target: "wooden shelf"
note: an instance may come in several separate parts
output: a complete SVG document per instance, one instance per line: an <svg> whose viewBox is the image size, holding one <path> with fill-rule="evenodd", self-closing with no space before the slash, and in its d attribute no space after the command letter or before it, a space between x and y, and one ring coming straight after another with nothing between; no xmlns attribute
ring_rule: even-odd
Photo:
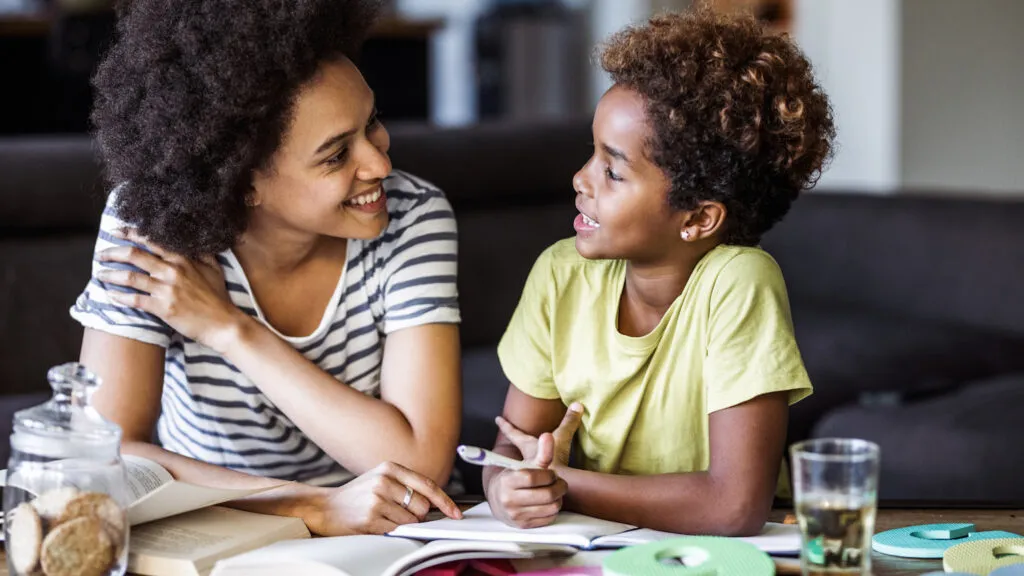
<svg viewBox="0 0 1024 576"><path fill-rule="evenodd" d="M793 5L794 0L712 0L711 5L716 10L726 12L748 12L753 14L764 23L767 29L776 33L792 33L793 14L795 9Z"/></svg>
<svg viewBox="0 0 1024 576"><path fill-rule="evenodd" d="M50 12L36 12L19 14L0 14L0 36L7 37L33 37L44 36L48 34L56 18L55 14ZM394 17L387 17L380 20L370 33L370 37L382 38L426 39L445 24L440 20L410 20Z"/></svg>

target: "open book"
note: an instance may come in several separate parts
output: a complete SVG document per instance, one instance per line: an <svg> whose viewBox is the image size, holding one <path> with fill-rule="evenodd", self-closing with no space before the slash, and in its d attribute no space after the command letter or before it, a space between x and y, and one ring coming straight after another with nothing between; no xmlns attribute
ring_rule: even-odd
<svg viewBox="0 0 1024 576"><path fill-rule="evenodd" d="M568 546L504 542L460 541L438 541L425 544L417 541L387 536L372 536L362 535L304 540L285 541L218 562L211 576L277 576L283 574L310 576L406 576L436 565L463 560L480 559L520 559L567 556L575 553L576 549Z"/></svg>
<svg viewBox="0 0 1024 576"><path fill-rule="evenodd" d="M217 560L261 547L283 539L309 538L310 534L302 519L271 516L219 507L215 505L253 495L275 487L256 489L230 489L206 487L176 480L158 463L142 457L123 455L128 493L132 501L126 513L132 527L129 540L129 572L151 576L202 576L210 571ZM23 480L15 477L9 478L3 473L0 485L10 484L39 497Z"/></svg>
<svg viewBox="0 0 1024 576"><path fill-rule="evenodd" d="M134 501L128 509L128 517L130 524L134 526L256 494L269 489L230 489L206 487L175 480L168 471L156 462L137 456L123 455L129 492Z"/></svg>
<svg viewBox="0 0 1024 576"><path fill-rule="evenodd" d="M263 492L268 489L231 489L204 487L176 480L160 465L147 459L125 454L124 458L129 490L134 500L128 511L129 520L133 527L130 536L128 571L135 574L154 576L203 576L209 573L217 560L259 548L280 540L310 538L310 533L301 519L266 515L214 506L221 503Z"/></svg>
<svg viewBox="0 0 1024 576"><path fill-rule="evenodd" d="M580 514L561 512L555 522L545 527L522 530L507 525L493 517L489 505L485 502L465 511L462 520L441 519L428 522L399 526L389 534L396 536L426 540L446 539L530 543L561 544L583 549L604 548L616 548L661 540L681 536L671 533L637 528L631 525L602 520ZM799 526L769 523L759 536L739 538L770 554L789 554L798 553L800 546Z"/></svg>

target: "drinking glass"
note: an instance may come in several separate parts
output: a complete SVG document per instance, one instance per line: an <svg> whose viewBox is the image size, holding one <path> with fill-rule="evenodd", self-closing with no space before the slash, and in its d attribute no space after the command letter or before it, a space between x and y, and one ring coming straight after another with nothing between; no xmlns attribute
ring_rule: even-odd
<svg viewBox="0 0 1024 576"><path fill-rule="evenodd" d="M855 574L867 576L871 574L871 541L875 523L880 450L876 444L862 439L822 438L794 444L790 449L793 473L794 501L802 539L801 563L803 576L823 574Z"/></svg>

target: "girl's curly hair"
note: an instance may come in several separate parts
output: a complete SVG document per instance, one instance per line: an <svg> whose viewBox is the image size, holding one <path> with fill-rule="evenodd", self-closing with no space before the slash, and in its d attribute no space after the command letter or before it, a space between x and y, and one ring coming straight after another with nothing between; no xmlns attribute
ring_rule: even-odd
<svg viewBox="0 0 1024 576"><path fill-rule="evenodd" d="M813 186L831 155L835 130L829 101L813 77L810 63L788 37L766 34L759 23L750 16L723 16L705 7L693 11L653 17L646 25L628 28L612 36L599 55L601 64L615 82L636 91L645 99L648 121L654 136L648 144L651 158L671 179L670 206L683 210L693 209L702 200L721 201L727 210L724 241L731 244L753 245L786 214L799 193Z"/></svg>
<svg viewBox="0 0 1024 576"><path fill-rule="evenodd" d="M115 207L120 217L157 244L189 256L215 253L230 247L247 226L246 200L254 170L266 167L289 124L294 100L300 88L311 80L323 62L343 56L353 57L380 10L378 0L134 0L121 3L117 40L101 64L94 79L96 98L92 119L109 183L120 186Z"/></svg>

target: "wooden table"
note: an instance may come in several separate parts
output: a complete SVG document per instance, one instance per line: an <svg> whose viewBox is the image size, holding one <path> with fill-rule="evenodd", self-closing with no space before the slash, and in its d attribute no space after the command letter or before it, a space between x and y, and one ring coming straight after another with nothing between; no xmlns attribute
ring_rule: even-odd
<svg viewBox="0 0 1024 576"><path fill-rule="evenodd" d="M883 509L878 511L876 526L876 532L912 525L938 523L972 522L981 530L1003 530L1024 535L1024 510L971 510L967 509L947 510L939 509L913 510ZM878 576L915 576L931 571L942 571L942 560L915 560L875 554L873 556L873 575ZM769 520L782 522L790 511L784 510L774 510ZM6 566L6 553L0 550L0 576L9 576Z"/></svg>
<svg viewBox="0 0 1024 576"><path fill-rule="evenodd" d="M919 510L880 509L877 515L875 533L896 528L924 524L970 522L975 524L979 530L1001 530L1024 535L1024 510L979 510L959 509L953 510L935 509ZM942 571L942 560L921 560L901 558L872 553L873 575L878 576L901 576L918 575L931 571ZM771 520L781 522L788 511L777 510L772 513Z"/></svg>

